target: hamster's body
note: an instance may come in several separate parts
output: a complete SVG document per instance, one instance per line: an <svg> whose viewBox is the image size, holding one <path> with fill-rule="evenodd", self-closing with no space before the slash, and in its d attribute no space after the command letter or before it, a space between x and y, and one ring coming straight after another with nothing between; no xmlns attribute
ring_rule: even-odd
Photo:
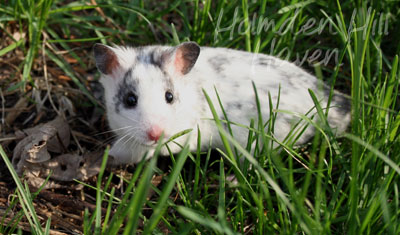
<svg viewBox="0 0 400 235"><path fill-rule="evenodd" d="M307 89L312 89L321 101L321 106L325 108L330 89L314 77L292 63L270 56L223 48L198 47L196 43L184 43L176 47L154 46L135 48L113 48L98 44L94 48L97 67L102 73L101 82L104 86L108 120L110 127L116 134L117 138L110 152L119 163L134 163L140 161L146 151L153 151L156 143L162 132L166 139L183 130L193 129L192 133L174 140L183 145L188 137L191 150L197 150L197 126L201 132L203 149L207 148L212 139L212 147L221 147L221 142L207 102L203 94L203 88L211 98L220 118L224 119L216 94L215 87L218 92L229 121L245 125L249 125L251 119L257 119L257 112L254 89L252 85L254 81L258 92L264 122L269 119L270 111L268 93L271 97L275 108L279 99L279 110L285 110L302 115L308 113L315 114L314 104ZM328 118L329 124L339 132L343 132L350 120L349 103L341 94L336 92L331 103ZM274 127L274 135L276 139L283 140L297 121L299 117L278 111ZM244 146L247 142L248 129L235 125L231 125L235 139ZM309 127L298 140L298 144L305 143L312 135L315 128ZM178 152L181 148L173 143L169 145L173 152ZM164 146L161 154L169 154Z"/></svg>

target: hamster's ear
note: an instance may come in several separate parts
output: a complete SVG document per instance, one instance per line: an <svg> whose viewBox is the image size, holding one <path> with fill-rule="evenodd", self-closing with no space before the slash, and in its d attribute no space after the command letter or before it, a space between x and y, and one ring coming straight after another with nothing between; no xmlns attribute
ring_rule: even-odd
<svg viewBox="0 0 400 235"><path fill-rule="evenodd" d="M198 44L194 42L186 42L177 46L172 53L169 54L170 57L167 63L167 69L173 68L173 72L177 73L179 75L184 75L190 72L191 68L192 69L196 62L200 53L200 48Z"/></svg>
<svg viewBox="0 0 400 235"><path fill-rule="evenodd" d="M110 75L111 76L119 67L120 69L120 64L117 56L111 47L102 44L96 43L93 47L94 56L96 64L97 67L100 72L106 75Z"/></svg>

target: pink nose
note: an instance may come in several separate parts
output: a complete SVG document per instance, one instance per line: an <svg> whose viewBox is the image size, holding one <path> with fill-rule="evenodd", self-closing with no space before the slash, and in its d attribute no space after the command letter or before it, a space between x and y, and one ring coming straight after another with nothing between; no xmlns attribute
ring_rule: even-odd
<svg viewBox="0 0 400 235"><path fill-rule="evenodd" d="M156 125L153 126L149 129L151 130L148 130L147 134L148 138L152 141L158 141L163 131L164 130L160 127Z"/></svg>

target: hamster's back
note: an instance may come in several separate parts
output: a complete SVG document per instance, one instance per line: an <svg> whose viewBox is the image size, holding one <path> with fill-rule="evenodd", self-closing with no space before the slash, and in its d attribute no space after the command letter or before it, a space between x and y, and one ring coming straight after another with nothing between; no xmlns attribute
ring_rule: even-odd
<svg viewBox="0 0 400 235"><path fill-rule="evenodd" d="M188 76L199 82L199 87L203 87L212 99L214 105L218 106L218 100L214 90L215 86L230 121L248 125L251 118L257 118L257 112L255 94L252 82L255 84L260 101L264 121L267 121L271 112L269 104L270 95L274 109L284 110L284 112L278 112L275 124L275 134L278 140L282 140L298 120L300 116L309 113L309 117L316 114L315 105L309 93L309 89L315 93L320 102L321 108L326 108L330 90L328 86L301 68L294 64L269 55L252 53L231 49L202 47L200 55L196 64ZM329 125L340 133L344 131L350 121L350 101L342 94L335 91L330 106L328 118ZM314 133L313 128L309 128L297 142L304 143ZM220 117L223 117L222 111L218 108Z"/></svg>

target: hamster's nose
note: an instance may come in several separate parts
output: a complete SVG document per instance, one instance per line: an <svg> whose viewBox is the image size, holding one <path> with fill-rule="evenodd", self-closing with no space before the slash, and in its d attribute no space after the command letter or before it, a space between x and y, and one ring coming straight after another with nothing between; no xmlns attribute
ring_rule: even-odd
<svg viewBox="0 0 400 235"><path fill-rule="evenodd" d="M147 132L147 135L150 140L153 141L157 142L159 139L163 131L163 129L157 125L153 125Z"/></svg>

